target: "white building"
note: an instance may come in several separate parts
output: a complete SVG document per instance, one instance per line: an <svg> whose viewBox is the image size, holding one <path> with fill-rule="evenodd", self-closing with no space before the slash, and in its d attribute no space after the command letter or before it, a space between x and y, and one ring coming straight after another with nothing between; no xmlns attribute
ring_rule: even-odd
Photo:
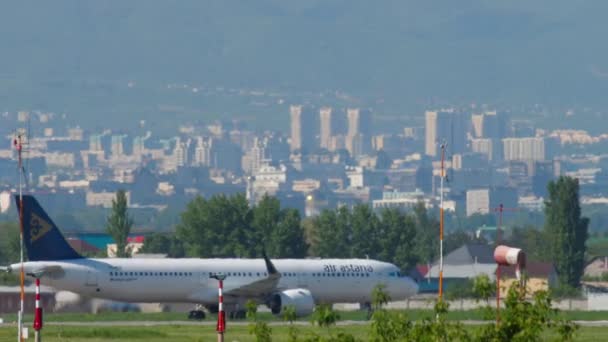
<svg viewBox="0 0 608 342"><path fill-rule="evenodd" d="M541 161L545 160L545 139L541 137L530 137L526 138L508 138L502 139L503 143L504 160L509 161Z"/></svg>
<svg viewBox="0 0 608 342"><path fill-rule="evenodd" d="M468 190L466 193L466 212L467 216L471 216L474 214L488 214L490 211L490 189L478 189L476 190Z"/></svg>

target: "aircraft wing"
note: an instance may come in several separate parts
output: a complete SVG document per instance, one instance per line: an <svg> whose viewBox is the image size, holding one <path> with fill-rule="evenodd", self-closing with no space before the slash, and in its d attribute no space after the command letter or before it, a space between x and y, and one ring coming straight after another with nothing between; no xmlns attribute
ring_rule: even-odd
<svg viewBox="0 0 608 342"><path fill-rule="evenodd" d="M224 293L225 296L243 297L258 297L263 298L276 291L278 283L281 277L281 275L276 269L268 257L264 254L264 262L265 260L268 275L266 278L249 283L236 288L228 289Z"/></svg>

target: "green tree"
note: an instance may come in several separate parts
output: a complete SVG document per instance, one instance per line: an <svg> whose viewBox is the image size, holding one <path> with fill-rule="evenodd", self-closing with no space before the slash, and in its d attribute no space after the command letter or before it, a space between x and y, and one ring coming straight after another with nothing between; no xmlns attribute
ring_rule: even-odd
<svg viewBox="0 0 608 342"><path fill-rule="evenodd" d="M522 227L514 227L511 231L511 233L506 240L507 245L520 248L526 252L526 256L528 260L541 261L550 261L551 257L548 255L549 251L548 244L546 244L547 239L545 231L536 228L535 226L528 226Z"/></svg>
<svg viewBox="0 0 608 342"><path fill-rule="evenodd" d="M383 308L391 299L390 294L387 292L385 284L378 284L373 288L371 298L372 296L372 303L371 303L374 310L379 310Z"/></svg>
<svg viewBox="0 0 608 342"><path fill-rule="evenodd" d="M339 314L333 310L331 305L327 304L320 304L316 306L314 311L311 317L311 322L321 327L325 327L329 329L329 327L335 325L340 318Z"/></svg>
<svg viewBox="0 0 608 342"><path fill-rule="evenodd" d="M116 192L116 197L112 202L112 211L107 219L106 228L108 233L114 240L117 246L116 251L116 256L120 258L130 257L130 252L127 247L128 245L127 239L133 225L133 220L128 216L127 198L125 190L120 190Z"/></svg>
<svg viewBox="0 0 608 342"><path fill-rule="evenodd" d="M455 250L465 244L471 243L476 241L472 234L460 229L448 233L450 234L445 234L444 239L444 255L449 253Z"/></svg>
<svg viewBox="0 0 608 342"><path fill-rule="evenodd" d="M489 304L489 298L495 294L496 284L490 280L487 274L480 274L473 279L473 294L477 300L484 300L488 306Z"/></svg>
<svg viewBox="0 0 608 342"><path fill-rule="evenodd" d="M155 233L145 238L144 244L140 251L142 253L160 253L167 254L168 257L175 258L179 258L184 256L184 250L182 242L173 234L165 233Z"/></svg>
<svg viewBox="0 0 608 342"><path fill-rule="evenodd" d="M299 212L295 209L283 209L280 213L280 219L278 223L274 228L269 237L270 244L267 248L269 255L278 258L301 258L306 257L308 250L308 245L304 236L304 230L302 226Z"/></svg>
<svg viewBox="0 0 608 342"><path fill-rule="evenodd" d="M257 313L257 304L253 300L249 300L246 304L246 316L251 322L248 327L250 334L255 336L255 342L272 342L272 330L266 322L262 322L258 320Z"/></svg>
<svg viewBox="0 0 608 342"><path fill-rule="evenodd" d="M379 242L381 247L377 256L380 260L389 260L399 266L401 270L405 271L415 266L418 260L414 250L415 237L416 233L415 220L411 215L407 215L395 208L382 210L380 214L380 221L378 229Z"/></svg>
<svg viewBox="0 0 608 342"><path fill-rule="evenodd" d="M561 320L556 320L558 310L552 308L552 301L547 291L538 291L534 293L532 301L526 300L526 289L513 282L504 301L505 308L501 310L500 319L500 324L489 324L483 327L478 332L475 340L482 341L540 341L542 335L546 330L555 328L560 337L559 341L571 341L577 329L576 325L569 321Z"/></svg>
<svg viewBox="0 0 608 342"><path fill-rule="evenodd" d="M350 239L352 230L350 225L351 215L349 209L343 206L336 210L323 210L320 215L313 220L313 226L315 243L313 250L313 255L321 257L347 258L351 256L350 251Z"/></svg>
<svg viewBox="0 0 608 342"><path fill-rule="evenodd" d="M271 197L265 194L255 207L252 210L252 214L253 218L251 226L252 226L252 241L256 248L257 255L261 253L265 248L271 257L280 257L268 248L275 248L275 244L268 240L273 237L279 223L281 215L280 202L276 197Z"/></svg>
<svg viewBox="0 0 608 342"><path fill-rule="evenodd" d="M223 195L217 195L208 200L198 196L189 203L181 216L181 221L178 225L176 231L179 240L183 242L186 254L193 257L252 257L256 255L256 236L251 228L252 214L247 201L243 193L230 197Z"/></svg>
<svg viewBox="0 0 608 342"><path fill-rule="evenodd" d="M414 208L414 213L416 220L416 237L415 252L420 262L428 263L432 263L438 254L439 240L439 222L428 215L424 202L418 202Z"/></svg>
<svg viewBox="0 0 608 342"><path fill-rule="evenodd" d="M581 210L579 200L579 185L578 180L567 176L563 176L558 179L549 183L548 188L549 197L545 204L545 212L546 218L545 231L549 249L549 255L555 264L561 285L574 288L579 287L584 268L586 248L585 244L588 237L588 230L589 220L581 215Z"/></svg>
<svg viewBox="0 0 608 342"><path fill-rule="evenodd" d="M288 341L291 342L297 342L298 340L299 331L298 330L293 323L296 319L296 313L295 306L291 305L287 306L282 309L282 313L283 321L288 322L289 322L288 335Z"/></svg>
<svg viewBox="0 0 608 342"><path fill-rule="evenodd" d="M11 263L18 262L20 258L20 238L19 227L18 223L12 222L2 222L0 225L0 264L7 264Z"/></svg>
<svg viewBox="0 0 608 342"><path fill-rule="evenodd" d="M380 234L378 229L379 223L378 218L369 205L360 204L354 207L351 218L352 231L351 240L351 257L356 257L360 258L365 257L376 258L380 248Z"/></svg>

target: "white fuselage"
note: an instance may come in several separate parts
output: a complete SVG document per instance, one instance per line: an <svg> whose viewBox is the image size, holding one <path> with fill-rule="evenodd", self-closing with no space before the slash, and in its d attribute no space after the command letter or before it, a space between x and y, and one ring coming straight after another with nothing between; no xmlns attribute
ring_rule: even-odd
<svg viewBox="0 0 608 342"><path fill-rule="evenodd" d="M206 304L217 304L218 281L209 277L213 274L219 273L227 275L224 285L225 302L244 303L248 298L230 297L230 291L268 277L264 259L81 259L58 261L25 262L25 273L32 273L47 269L60 269L43 275L41 279L43 285L51 286L59 290L71 291L84 296L130 302L180 302ZM399 276L397 267L389 263L364 259L278 259L272 261L277 270L281 275L276 291L299 288L308 289L316 302L333 303L340 302L367 303L371 301L371 292L376 284L384 284L393 300L402 300L417 293L417 284L409 278ZM19 263L11 266L14 273L19 271Z"/></svg>

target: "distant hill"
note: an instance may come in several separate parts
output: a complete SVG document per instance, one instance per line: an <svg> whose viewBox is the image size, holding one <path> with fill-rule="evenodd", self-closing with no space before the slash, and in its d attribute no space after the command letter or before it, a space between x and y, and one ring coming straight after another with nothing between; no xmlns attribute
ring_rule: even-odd
<svg viewBox="0 0 608 342"><path fill-rule="evenodd" d="M98 110L122 112L156 110L160 100L155 98L167 83L184 82L241 87L320 91L338 89L372 100L380 99L396 107L442 102L542 103L560 105L606 105L608 85L608 47L606 43L608 2L604 0L573 1L569 0L505 1L477 0L441 1L398 0L390 1L319 0L294 1L274 0L209 1L191 0L169 1L72 1L4 2L0 5L0 109L26 106L86 113ZM123 93L129 79L142 86L139 92ZM205 109L207 102L194 102L188 105ZM183 99L176 98L165 102L180 103Z"/></svg>

